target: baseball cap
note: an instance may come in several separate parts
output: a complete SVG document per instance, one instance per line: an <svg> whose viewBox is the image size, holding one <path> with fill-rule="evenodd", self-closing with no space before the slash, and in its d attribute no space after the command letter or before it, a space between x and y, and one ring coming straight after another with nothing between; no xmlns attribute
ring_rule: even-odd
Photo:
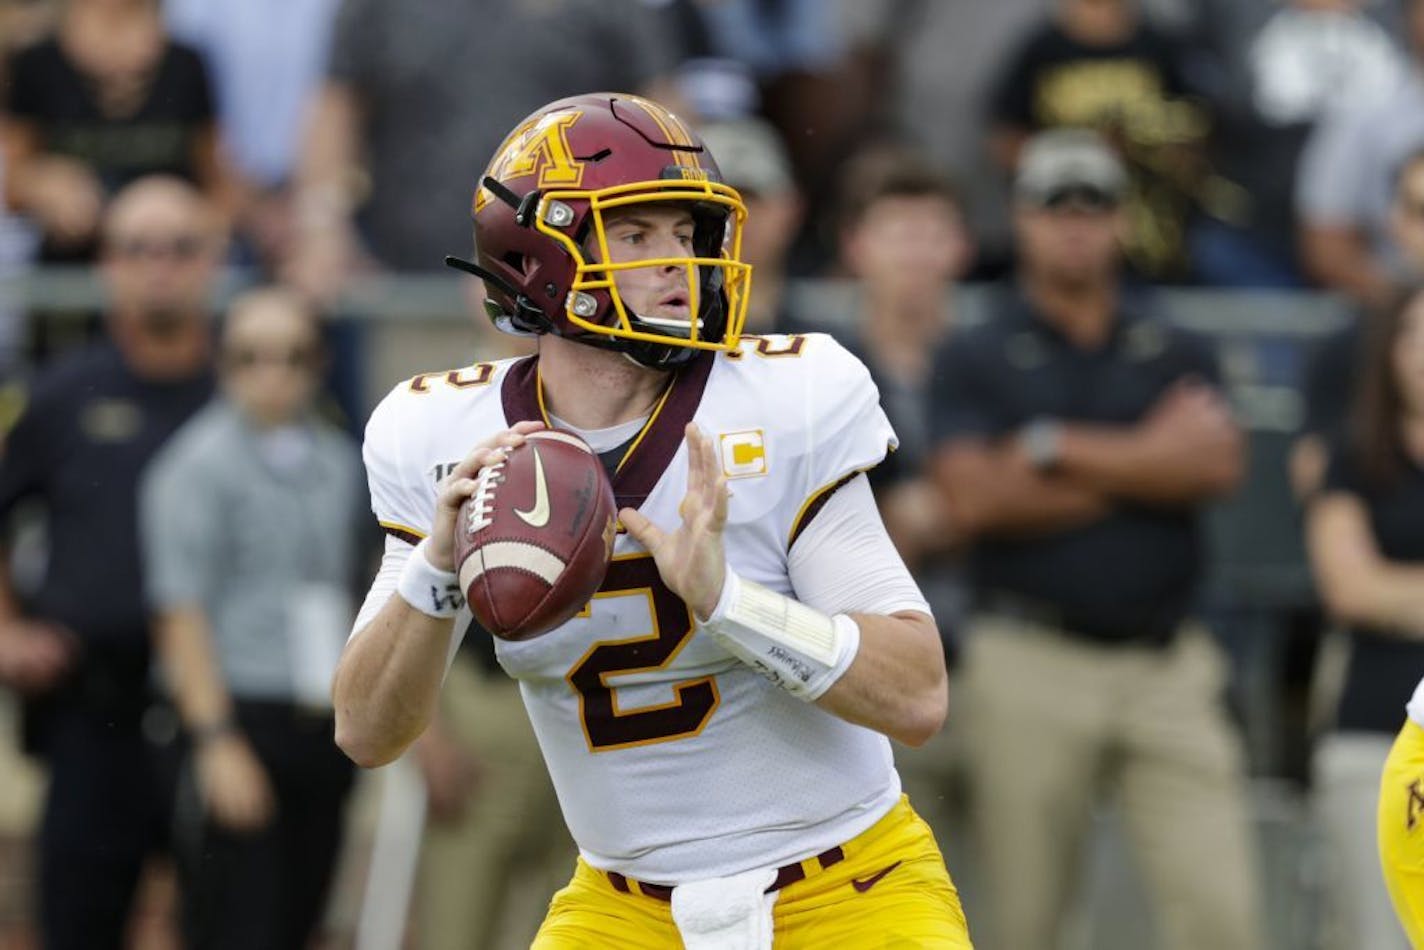
<svg viewBox="0 0 1424 950"><path fill-rule="evenodd" d="M793 187L792 172L785 148L776 129L764 120L751 118L706 123L697 129L721 171L725 183L741 191L763 195L783 193Z"/></svg>
<svg viewBox="0 0 1424 950"><path fill-rule="evenodd" d="M1121 200L1126 184L1126 175L1122 164L1114 152L1098 134L1088 129L1056 129L1039 133L1028 140L1022 150L1014 190L1017 199L1036 206L1049 207L1075 197L1090 203L1114 205Z"/></svg>

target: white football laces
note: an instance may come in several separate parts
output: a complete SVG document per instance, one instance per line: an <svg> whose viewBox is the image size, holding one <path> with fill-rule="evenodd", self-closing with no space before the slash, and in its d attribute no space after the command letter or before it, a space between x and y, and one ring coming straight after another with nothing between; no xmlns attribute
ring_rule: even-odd
<svg viewBox="0 0 1424 950"><path fill-rule="evenodd" d="M489 526L492 521L495 486L503 479L502 472L506 459L486 466L480 470L475 491L471 497L467 525L468 533L473 534Z"/></svg>

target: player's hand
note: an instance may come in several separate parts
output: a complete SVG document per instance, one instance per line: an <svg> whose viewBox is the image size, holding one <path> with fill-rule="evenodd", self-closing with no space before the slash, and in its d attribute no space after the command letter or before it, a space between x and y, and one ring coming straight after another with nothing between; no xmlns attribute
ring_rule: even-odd
<svg viewBox="0 0 1424 950"><path fill-rule="evenodd" d="M710 438L692 422L685 427L689 466L687 491L679 507L681 526L670 532L664 531L635 509L623 508L618 516L630 534L646 548L652 556L666 585L690 606L701 620L710 616L717 605L726 578L726 559L722 535L727 516L728 496L727 481Z"/></svg>
<svg viewBox="0 0 1424 950"><path fill-rule="evenodd" d="M496 464L505 458L507 450L524 443L524 435L544 428L543 422L523 421L480 442L470 452L442 481L438 491L436 511L426 555L433 567L446 572L454 572L454 546L456 535L456 521L461 504L475 492L479 470L488 465Z"/></svg>
<svg viewBox="0 0 1424 950"><path fill-rule="evenodd" d="M41 692L49 688L72 666L77 651L76 640L68 630L53 623L24 619L17 619L0 623L0 681L11 686L22 693L31 694Z"/></svg>
<svg viewBox="0 0 1424 950"><path fill-rule="evenodd" d="M259 830L270 822L275 812L275 800L267 773L246 739L236 732L211 737L199 745L197 755L198 784L205 806L214 821L227 830L240 833Z"/></svg>

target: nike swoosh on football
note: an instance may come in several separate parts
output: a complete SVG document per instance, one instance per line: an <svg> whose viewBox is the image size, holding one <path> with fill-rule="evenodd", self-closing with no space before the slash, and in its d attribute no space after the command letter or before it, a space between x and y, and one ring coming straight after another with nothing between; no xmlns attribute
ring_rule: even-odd
<svg viewBox="0 0 1424 950"><path fill-rule="evenodd" d="M528 510L515 509L515 514L533 528L543 528L549 520L550 510L546 480L541 458L536 448L530 447L534 454L535 470L535 498L534 505Z"/></svg>
<svg viewBox="0 0 1424 950"><path fill-rule="evenodd" d="M862 879L852 879L851 883L853 887L857 892L862 893L866 892L874 886L882 879L898 867L903 862L897 861L869 877Z"/></svg>

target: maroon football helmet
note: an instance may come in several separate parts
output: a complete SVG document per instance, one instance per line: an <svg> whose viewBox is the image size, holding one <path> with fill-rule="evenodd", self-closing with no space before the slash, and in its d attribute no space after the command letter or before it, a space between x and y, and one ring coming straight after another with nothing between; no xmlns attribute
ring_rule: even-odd
<svg viewBox="0 0 1424 950"><path fill-rule="evenodd" d="M624 352L646 366L678 366L702 350L730 350L736 346L745 317L751 268L739 258L746 209L737 191L722 183L717 166L699 138L680 119L652 101L628 94L600 93L567 98L542 107L519 124L500 146L475 192L473 209L478 264L449 257L446 262L484 278L487 291L486 310L499 328L514 333L552 333L592 345ZM668 201L690 210L694 221L691 255L610 264L604 219L615 208ZM614 279L619 270L672 265L680 268L687 281L690 319L678 320L636 314L621 298Z"/></svg>

